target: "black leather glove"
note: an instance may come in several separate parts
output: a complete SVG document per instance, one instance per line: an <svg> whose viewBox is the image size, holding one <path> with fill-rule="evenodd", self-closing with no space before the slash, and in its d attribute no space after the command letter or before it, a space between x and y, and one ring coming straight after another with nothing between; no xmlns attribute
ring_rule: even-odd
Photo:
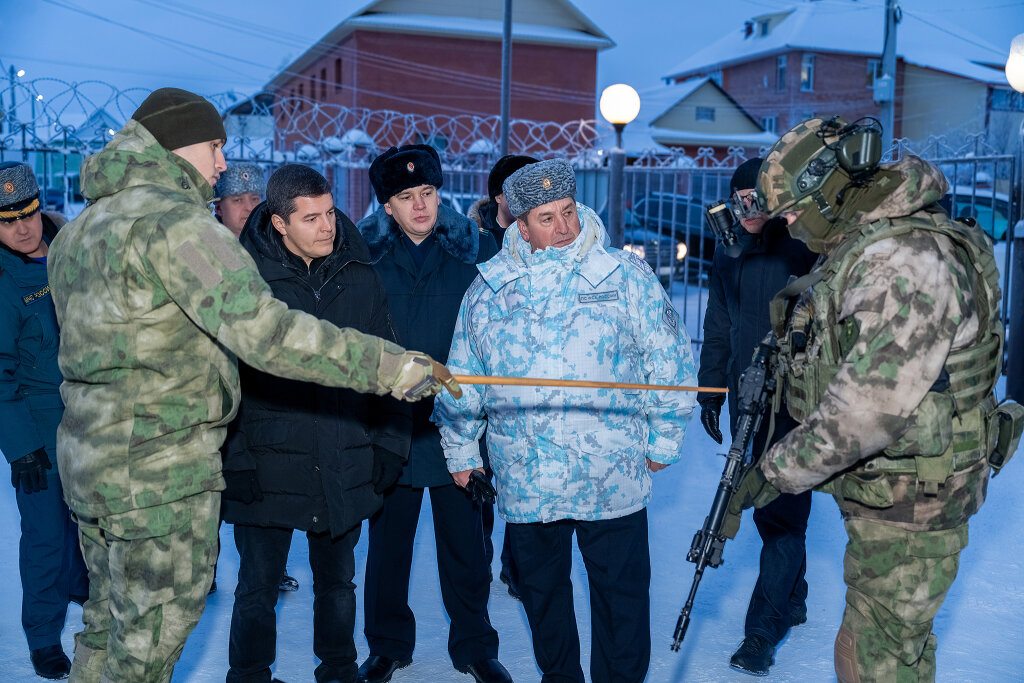
<svg viewBox="0 0 1024 683"><path fill-rule="evenodd" d="M723 444L723 436L719 424L721 409L724 402L724 398L716 395L715 397L706 399L700 401L701 409L701 424L710 437L719 444Z"/></svg>
<svg viewBox="0 0 1024 683"><path fill-rule="evenodd" d="M222 495L225 499L232 500L247 504L263 500L263 494L255 470L226 470L221 473L226 483L226 488Z"/></svg>
<svg viewBox="0 0 1024 683"><path fill-rule="evenodd" d="M48 489L46 470L53 469L44 448L40 448L35 451L11 463L11 480L13 488L18 489L19 481L23 493L29 494Z"/></svg>
<svg viewBox="0 0 1024 683"><path fill-rule="evenodd" d="M474 470L471 474L467 483L466 490L474 501L478 503L487 503L494 504L496 497L496 491L489 481L484 473L478 470Z"/></svg>
<svg viewBox="0 0 1024 683"><path fill-rule="evenodd" d="M373 462L372 481L375 493L381 494L393 485L399 479L405 464L405 459L393 452L378 446L373 446Z"/></svg>

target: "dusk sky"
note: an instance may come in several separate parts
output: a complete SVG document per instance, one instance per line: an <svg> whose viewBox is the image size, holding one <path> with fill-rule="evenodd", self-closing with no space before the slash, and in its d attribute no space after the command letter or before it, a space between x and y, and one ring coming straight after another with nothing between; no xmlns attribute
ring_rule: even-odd
<svg viewBox="0 0 1024 683"><path fill-rule="evenodd" d="M234 90L247 95L258 92L271 77L347 16L367 4L367 0L273 0L225 0L203 3L193 0L0 0L0 29L4 37L0 55L5 71L12 65L26 70L26 78L54 78L66 81L102 80L122 89L137 87L151 89L170 84L208 94ZM575 5L617 42L617 47L599 53L598 89L615 82L628 82L643 93L659 86L659 78L689 54L731 31L738 31L746 18L795 5L794 0L576 0ZM902 0L904 11L955 31L965 31L1005 52L1013 36L1024 31L1024 2L1005 0ZM826 5L853 3L883 20L884 0L817 0Z"/></svg>

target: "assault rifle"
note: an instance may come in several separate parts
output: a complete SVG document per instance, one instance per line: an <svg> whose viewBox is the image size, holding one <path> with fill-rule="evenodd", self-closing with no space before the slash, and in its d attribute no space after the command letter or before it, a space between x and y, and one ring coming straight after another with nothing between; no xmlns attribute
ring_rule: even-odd
<svg viewBox="0 0 1024 683"><path fill-rule="evenodd" d="M760 426L766 411L770 409L777 382L774 378L778 347L774 332L770 332L760 343L753 361L741 376L737 397L738 417L736 433L726 457L726 462L710 512L700 530L696 532L686 559L696 564L695 575L690 591L675 628L672 651L678 651L687 631L696 592L706 567L716 568L723 563L722 556L726 539L723 528L728 515L731 500L744 477L756 464L756 456L752 453L751 443Z"/></svg>

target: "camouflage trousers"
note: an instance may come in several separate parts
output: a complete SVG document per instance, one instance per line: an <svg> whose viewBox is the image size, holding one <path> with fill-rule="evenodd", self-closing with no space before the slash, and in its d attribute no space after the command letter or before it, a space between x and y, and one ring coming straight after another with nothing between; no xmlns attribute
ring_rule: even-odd
<svg viewBox="0 0 1024 683"><path fill-rule="evenodd" d="M187 638L200 619L212 580L217 548L220 492L204 492L175 502L100 519L79 518L80 540L90 579L90 595L83 609L84 630L76 635L76 644L70 680L74 683L152 683L169 681Z"/></svg>
<svg viewBox="0 0 1024 683"><path fill-rule="evenodd" d="M913 683L935 680L936 637L931 631L933 620L957 574L960 551L967 545L968 528L966 523L950 529L931 531L914 531L866 519L850 517L844 521L849 538L844 559L844 579L847 586L846 606L835 646L835 670L840 683Z"/></svg>

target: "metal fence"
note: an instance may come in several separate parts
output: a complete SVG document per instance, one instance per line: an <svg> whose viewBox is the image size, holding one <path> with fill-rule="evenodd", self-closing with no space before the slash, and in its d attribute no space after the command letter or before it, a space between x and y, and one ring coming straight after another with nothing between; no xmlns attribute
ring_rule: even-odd
<svg viewBox="0 0 1024 683"><path fill-rule="evenodd" d="M367 172L370 161L388 146L417 142L434 145L442 158L446 176L441 199L463 214L487 192L487 173L498 156L498 117L410 115L392 111L370 111L291 97L278 101L265 93L248 99L229 92L209 97L224 113L228 142L225 149L229 162L255 162L270 172L285 163L303 163L318 169L332 184L336 205L357 221L377 208ZM643 256L665 284L690 330L701 330L714 243L703 217L704 205L727 197L731 174L745 159L746 149L730 148L725 155L708 146L691 156L664 148L632 154L623 175L625 247ZM17 80L12 77L7 87L0 87L0 109L3 115L0 139L0 161L18 158L35 166L46 205L74 217L84 204L77 178L81 160L102 148L149 93L140 89L123 91L103 82L69 83L56 79ZM944 201L952 216L970 215L996 240L1006 240L1004 276L1004 314L1007 318L1012 240L1022 201L1019 162L1014 156L994 154L982 136L973 136L963 146L953 149L941 138L931 138L915 150L907 140L897 140L886 156L893 160L911 152L937 163L949 179L951 191ZM558 156L569 159L577 170L578 200L593 207L606 219L609 172L601 140L610 139L610 126L593 120L562 123L513 120L509 150L542 158Z"/></svg>

